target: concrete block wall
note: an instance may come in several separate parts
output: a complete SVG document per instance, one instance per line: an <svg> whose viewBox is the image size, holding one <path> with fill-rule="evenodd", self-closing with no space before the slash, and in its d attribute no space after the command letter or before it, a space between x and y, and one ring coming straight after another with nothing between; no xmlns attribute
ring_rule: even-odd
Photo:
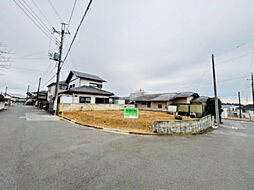
<svg viewBox="0 0 254 190"><path fill-rule="evenodd" d="M95 104L75 103L64 103L64 104L63 108L64 112L73 111L77 111L94 110L121 110L125 108L133 108L136 106L133 104ZM60 103L59 108L60 113L62 110L62 106Z"/></svg>
<svg viewBox="0 0 254 190"><path fill-rule="evenodd" d="M153 124L153 132L160 134L196 134L200 133L204 131L213 125L213 121L211 115L209 115L200 119L187 121L154 121Z"/></svg>
<svg viewBox="0 0 254 190"><path fill-rule="evenodd" d="M0 102L0 110L3 110L5 106L4 103L5 102Z"/></svg>

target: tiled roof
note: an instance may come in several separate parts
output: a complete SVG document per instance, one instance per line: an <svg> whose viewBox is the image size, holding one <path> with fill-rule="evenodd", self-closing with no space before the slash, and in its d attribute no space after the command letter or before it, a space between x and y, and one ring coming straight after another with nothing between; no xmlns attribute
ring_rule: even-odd
<svg viewBox="0 0 254 190"><path fill-rule="evenodd" d="M94 80L92 81L106 82L106 81L95 75L85 73L76 71L70 71L70 72L66 80L67 84L68 83L72 76L75 75L77 77L85 79Z"/></svg>
<svg viewBox="0 0 254 190"><path fill-rule="evenodd" d="M198 94L193 92L183 92L179 93L169 93L153 94L149 94L142 96L140 96L134 99L134 101L169 101L180 98L187 98L192 96L197 97L198 97Z"/></svg>
<svg viewBox="0 0 254 190"><path fill-rule="evenodd" d="M83 85L83 86L78 87L69 89L69 90L64 91L59 94L77 93L92 94L98 95L102 95L111 96L115 94L113 93L108 91L102 90L98 88L90 86Z"/></svg>

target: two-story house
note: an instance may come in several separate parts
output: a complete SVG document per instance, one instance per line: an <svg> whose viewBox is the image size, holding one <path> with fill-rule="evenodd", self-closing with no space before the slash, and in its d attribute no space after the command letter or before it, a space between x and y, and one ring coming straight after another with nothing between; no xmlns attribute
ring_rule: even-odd
<svg viewBox="0 0 254 190"><path fill-rule="evenodd" d="M70 71L69 75L68 75L66 80L65 83L68 84L67 90L63 90L63 91L59 93L60 100L61 102L70 103L85 103L102 104L109 103L110 99L111 98L109 97L114 95L114 93L108 91L102 90L103 86L103 83L106 82L106 81L95 75L93 75L76 71Z"/></svg>

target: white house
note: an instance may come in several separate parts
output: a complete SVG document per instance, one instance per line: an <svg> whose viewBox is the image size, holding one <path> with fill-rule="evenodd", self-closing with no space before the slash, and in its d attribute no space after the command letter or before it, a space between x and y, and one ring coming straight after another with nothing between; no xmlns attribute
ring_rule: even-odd
<svg viewBox="0 0 254 190"><path fill-rule="evenodd" d="M102 90L103 86L103 82L107 82L106 81L97 76L85 73L74 71L70 71L70 72L65 82L68 86L66 90L61 91L59 94L60 98L60 102L69 103L83 103L104 104L108 104L110 101L110 96L114 96L114 93L108 91Z"/></svg>

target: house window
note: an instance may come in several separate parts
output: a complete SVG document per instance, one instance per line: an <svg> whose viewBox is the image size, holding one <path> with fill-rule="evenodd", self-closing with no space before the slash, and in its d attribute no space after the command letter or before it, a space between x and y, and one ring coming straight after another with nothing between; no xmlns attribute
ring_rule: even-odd
<svg viewBox="0 0 254 190"><path fill-rule="evenodd" d="M65 88L66 90L65 85L61 85L59 86L60 90L65 90Z"/></svg>
<svg viewBox="0 0 254 190"><path fill-rule="evenodd" d="M151 102L147 102L147 107L150 108L151 108Z"/></svg>
<svg viewBox="0 0 254 190"><path fill-rule="evenodd" d="M97 98L96 96L95 101L95 103L98 104L108 104L109 102L109 98Z"/></svg>
<svg viewBox="0 0 254 190"><path fill-rule="evenodd" d="M79 99L79 103L90 103L91 101L91 97L86 97L80 96Z"/></svg>
<svg viewBox="0 0 254 190"><path fill-rule="evenodd" d="M75 88L75 84L73 84L72 87Z"/></svg>
<svg viewBox="0 0 254 190"><path fill-rule="evenodd" d="M158 104L158 108L162 108L162 105L160 104Z"/></svg>
<svg viewBox="0 0 254 190"><path fill-rule="evenodd" d="M90 83L89 82L89 86L98 88L102 88L102 84Z"/></svg>
<svg viewBox="0 0 254 190"><path fill-rule="evenodd" d="M146 105L146 102L141 102L142 105Z"/></svg>

